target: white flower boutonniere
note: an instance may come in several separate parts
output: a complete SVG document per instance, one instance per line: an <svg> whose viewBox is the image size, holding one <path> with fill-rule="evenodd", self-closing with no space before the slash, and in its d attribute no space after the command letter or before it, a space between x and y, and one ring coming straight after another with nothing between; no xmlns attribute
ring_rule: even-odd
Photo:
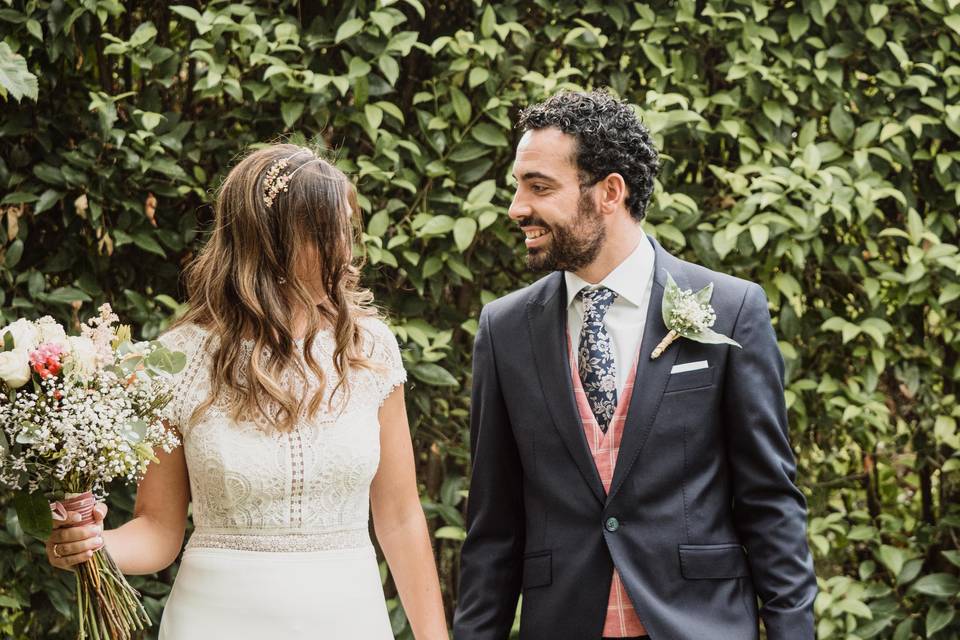
<svg viewBox="0 0 960 640"><path fill-rule="evenodd" d="M681 337L705 344L728 344L741 348L740 344L728 337L711 330L716 320L716 313L709 303L712 296L713 282L696 292L681 289L667 272L667 283L662 301L662 314L664 323L669 331L652 352L651 359L656 359L675 341Z"/></svg>

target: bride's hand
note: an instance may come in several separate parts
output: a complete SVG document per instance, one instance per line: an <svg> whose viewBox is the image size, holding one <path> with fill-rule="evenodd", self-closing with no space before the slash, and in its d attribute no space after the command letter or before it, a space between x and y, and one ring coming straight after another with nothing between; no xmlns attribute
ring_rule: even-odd
<svg viewBox="0 0 960 640"><path fill-rule="evenodd" d="M86 561L90 559L95 551L103 546L102 534L103 530L103 521L107 512L107 505L103 503L97 503L94 508L93 515L95 522L84 526L70 526L82 519L80 513L67 511L65 519L54 513L53 519L53 532L46 542L46 552L48 560L52 566L66 570L73 570L73 566Z"/></svg>

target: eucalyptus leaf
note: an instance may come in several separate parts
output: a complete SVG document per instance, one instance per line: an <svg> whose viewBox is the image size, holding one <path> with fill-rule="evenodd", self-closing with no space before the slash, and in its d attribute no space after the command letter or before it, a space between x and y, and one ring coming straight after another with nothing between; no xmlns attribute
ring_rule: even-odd
<svg viewBox="0 0 960 640"><path fill-rule="evenodd" d="M19 523L24 533L40 540L46 540L52 532L52 516L49 503L45 496L39 492L30 493L26 491L20 491L14 494L13 505L16 511Z"/></svg>

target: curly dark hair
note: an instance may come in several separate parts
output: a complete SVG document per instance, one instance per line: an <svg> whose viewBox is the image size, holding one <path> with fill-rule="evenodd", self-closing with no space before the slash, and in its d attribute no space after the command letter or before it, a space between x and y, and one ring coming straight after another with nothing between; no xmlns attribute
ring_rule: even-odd
<svg viewBox="0 0 960 640"><path fill-rule="evenodd" d="M654 178L659 168L659 158L648 131L627 103L614 97L604 90L587 92L561 92L541 103L531 105L521 111L517 126L523 131L555 127L577 139L574 161L580 175L581 189L592 186L611 173L620 173L628 188L626 203L632 217L639 221L643 219L654 188Z"/></svg>

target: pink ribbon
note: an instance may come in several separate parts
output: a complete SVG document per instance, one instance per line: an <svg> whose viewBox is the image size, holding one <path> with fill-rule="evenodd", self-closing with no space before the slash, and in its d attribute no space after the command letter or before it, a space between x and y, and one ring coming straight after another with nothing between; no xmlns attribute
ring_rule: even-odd
<svg viewBox="0 0 960 640"><path fill-rule="evenodd" d="M93 514L96 501L92 493L88 491L51 504L51 510L57 520L66 520L67 516L67 512L78 512L81 516L81 521L76 523L69 523L69 527L81 526L88 524L93 524L95 521Z"/></svg>

